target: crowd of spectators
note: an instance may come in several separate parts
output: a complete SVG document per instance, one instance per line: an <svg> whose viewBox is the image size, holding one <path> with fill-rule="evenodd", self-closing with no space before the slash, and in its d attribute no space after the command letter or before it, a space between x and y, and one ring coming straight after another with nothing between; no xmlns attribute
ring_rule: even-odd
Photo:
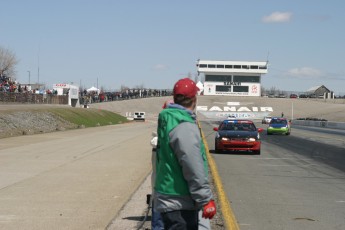
<svg viewBox="0 0 345 230"><path fill-rule="evenodd" d="M13 81L9 78L5 76L1 76L0 79L0 91L3 92L21 92L23 90L22 87L17 85L17 82Z"/></svg>
<svg viewBox="0 0 345 230"><path fill-rule="evenodd" d="M109 101L115 100L133 99L137 98L155 97L166 96L171 95L171 92L166 91L168 90L147 89L126 89L126 90L115 92L105 92L104 94L107 98Z"/></svg>
<svg viewBox="0 0 345 230"><path fill-rule="evenodd" d="M167 90L151 89L138 89L140 88L132 89L127 89L116 91L102 92L96 91L92 91L88 92L86 89L80 91L80 103L83 104L102 102L108 101L123 100L133 99L140 98L153 97L166 96L171 95L171 91ZM22 86L21 84L16 81L12 81L11 78L4 76L0 76L0 92L7 93L21 93L44 94L57 95L57 91L53 89L52 90L48 89L44 90L35 89L31 89L31 87L26 85Z"/></svg>
<svg viewBox="0 0 345 230"><path fill-rule="evenodd" d="M171 90L146 89L123 89L125 90L118 91L102 92L102 90L99 94L97 91L90 91L84 90L80 92L80 102L81 104L85 104L103 102L109 101L124 100L143 98L151 97L170 96L171 94Z"/></svg>
<svg viewBox="0 0 345 230"><path fill-rule="evenodd" d="M0 92L19 93L32 93L37 94L35 93L41 94L45 93L50 94L53 92L50 90L46 90L32 89L26 85L22 86L21 84L16 81L11 80L11 78L5 76L1 76L0 79Z"/></svg>
<svg viewBox="0 0 345 230"><path fill-rule="evenodd" d="M109 101L124 100L140 98L154 97L167 96L171 96L172 93L171 90L151 89L137 88L131 89L127 88L122 90L116 91L110 91L106 92L100 91L94 91L80 90L79 95L80 93L80 104L84 104L104 102ZM0 76L0 92L9 93L25 93L42 94L46 94L57 95L57 91L53 89L52 90L48 89L44 90L35 89L31 89L31 87L23 86L17 82L13 81L9 78L5 76ZM337 96L334 98L345 98L345 96Z"/></svg>

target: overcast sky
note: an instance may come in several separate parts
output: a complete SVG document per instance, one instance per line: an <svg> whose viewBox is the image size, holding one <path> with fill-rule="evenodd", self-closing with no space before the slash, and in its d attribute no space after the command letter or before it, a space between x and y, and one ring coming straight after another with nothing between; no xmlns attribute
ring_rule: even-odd
<svg viewBox="0 0 345 230"><path fill-rule="evenodd" d="M337 93L345 94L345 12L345 1L341 0L324 1L320 0L243 0L239 1L225 0L58 0L0 0L0 45L14 52L19 60L17 67L17 81L28 84L29 70L32 82L46 83L49 89L55 83L72 83L87 88L97 85L107 90L119 89L121 85L130 87L141 86L148 88L172 88L173 83L189 74L196 75L196 59L212 60L257 61L269 61L268 74L262 76L262 85L268 89L272 87L290 91L305 91L314 86L323 85Z"/></svg>

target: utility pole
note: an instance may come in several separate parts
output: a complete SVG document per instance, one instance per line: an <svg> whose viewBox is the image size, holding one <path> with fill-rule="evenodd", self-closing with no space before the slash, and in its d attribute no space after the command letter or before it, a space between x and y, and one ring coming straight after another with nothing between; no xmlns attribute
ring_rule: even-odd
<svg viewBox="0 0 345 230"><path fill-rule="evenodd" d="M36 83L40 84L39 83L40 78L39 80L40 75L39 77L40 73L39 67L40 61L40 46L39 44L38 57L38 82Z"/></svg>
<svg viewBox="0 0 345 230"><path fill-rule="evenodd" d="M30 84L30 71L26 71L29 73L29 86Z"/></svg>

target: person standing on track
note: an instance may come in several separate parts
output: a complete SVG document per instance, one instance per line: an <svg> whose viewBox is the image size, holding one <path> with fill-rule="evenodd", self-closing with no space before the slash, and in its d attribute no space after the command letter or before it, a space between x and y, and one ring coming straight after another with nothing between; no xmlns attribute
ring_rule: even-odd
<svg viewBox="0 0 345 230"><path fill-rule="evenodd" d="M194 112L196 105L196 94L199 89L193 81L187 77L176 82L173 90L174 100L174 104L170 104L169 107L161 111L158 118L158 124L157 131L158 139L156 161L156 177L154 189L154 200L156 209L161 213L165 229L198 230L198 212L202 209L204 218L212 219L216 212L216 208L208 179L208 165L204 146L201 137Z"/></svg>

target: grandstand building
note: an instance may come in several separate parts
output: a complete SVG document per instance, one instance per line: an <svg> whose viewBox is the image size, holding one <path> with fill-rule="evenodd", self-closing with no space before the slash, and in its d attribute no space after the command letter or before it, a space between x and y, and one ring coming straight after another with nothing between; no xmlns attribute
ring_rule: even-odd
<svg viewBox="0 0 345 230"><path fill-rule="evenodd" d="M261 75L267 73L267 62L234 61L226 61L204 60L197 60L197 68L198 74L204 74L203 95L217 95L240 96L261 96Z"/></svg>

